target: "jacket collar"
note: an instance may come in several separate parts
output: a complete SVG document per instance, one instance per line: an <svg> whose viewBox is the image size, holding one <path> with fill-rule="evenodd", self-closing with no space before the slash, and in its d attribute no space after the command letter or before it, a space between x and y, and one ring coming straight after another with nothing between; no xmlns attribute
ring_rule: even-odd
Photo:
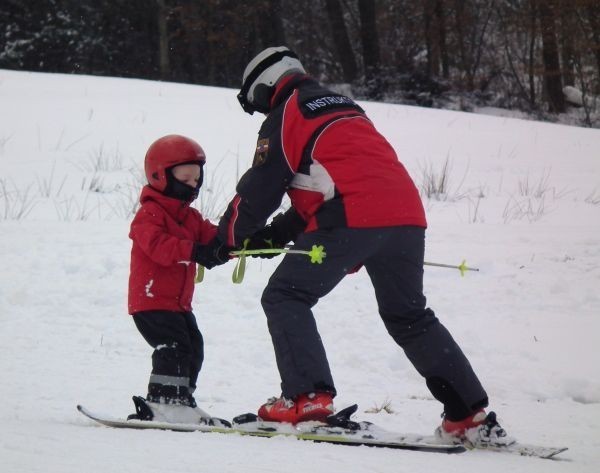
<svg viewBox="0 0 600 473"><path fill-rule="evenodd" d="M308 80L312 80L309 75L303 74L292 74L285 77L278 83L277 83L275 91L271 100L271 111L287 99L293 92L296 87L302 82Z"/></svg>
<svg viewBox="0 0 600 473"><path fill-rule="evenodd" d="M148 201L154 201L167 211L172 216L175 218L181 217L180 211L189 209L190 203L186 202L166 196L149 185L143 187L140 198L140 202L143 204Z"/></svg>

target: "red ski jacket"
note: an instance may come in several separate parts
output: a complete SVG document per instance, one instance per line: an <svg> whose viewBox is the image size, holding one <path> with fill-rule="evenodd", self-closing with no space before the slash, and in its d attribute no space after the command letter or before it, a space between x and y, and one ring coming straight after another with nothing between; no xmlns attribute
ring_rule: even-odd
<svg viewBox="0 0 600 473"><path fill-rule="evenodd" d="M290 198L292 205L308 224L306 232L321 228L349 227L355 228L384 227L406 225L426 227L425 213L416 187L390 144L375 128L362 109L351 98L328 91L307 75L292 75L277 86L272 102L272 109L260 128L253 166L241 178L236 189L236 194L219 224L219 236L231 246L237 246L248 236L264 226L267 218L279 207L286 191Z"/></svg>
<svg viewBox="0 0 600 473"><path fill-rule="evenodd" d="M197 210L179 200L167 197L149 186L144 186L140 198L141 206L132 221L129 236L132 240L128 301L128 310L130 314L148 310L191 311L196 265L191 259L192 250L194 241L205 245L217 234L217 227L203 218Z"/></svg>

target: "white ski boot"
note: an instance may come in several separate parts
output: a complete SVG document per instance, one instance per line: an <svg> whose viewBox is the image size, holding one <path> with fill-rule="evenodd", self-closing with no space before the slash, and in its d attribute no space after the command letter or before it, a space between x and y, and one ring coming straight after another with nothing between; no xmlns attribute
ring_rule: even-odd
<svg viewBox="0 0 600 473"><path fill-rule="evenodd" d="M216 426L231 427L230 423L222 419L214 418L197 406L194 399L190 395L190 399L161 398L151 401L145 399L139 396L133 396L133 401L136 409L136 413L128 416L128 420L139 420L161 422L183 424L202 424Z"/></svg>

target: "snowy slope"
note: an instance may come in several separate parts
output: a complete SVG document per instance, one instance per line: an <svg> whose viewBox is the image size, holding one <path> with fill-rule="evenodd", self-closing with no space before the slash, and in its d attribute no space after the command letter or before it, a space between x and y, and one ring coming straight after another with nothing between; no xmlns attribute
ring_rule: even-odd
<svg viewBox="0 0 600 473"><path fill-rule="evenodd" d="M384 104L362 104L420 185L449 161L449 190L438 198L424 196L429 221L426 260L457 265L464 258L482 271L461 277L454 270L426 268L425 283L429 303L462 346L482 380L506 430L523 441L571 447L560 462L472 452L454 456L310 444L291 440L164 432L115 431L93 425L74 410L77 403L120 416L132 411L131 394L145 394L151 352L126 314L126 289L129 263L128 216L139 191L141 166L146 148L155 138L174 131L197 139L208 154L208 178L198 206L215 220L232 194L237 177L249 166L261 117L243 114L232 90L144 81L0 71L0 374L0 472L307 472L470 472L596 472L600 456L600 131L511 119ZM441 408L381 324L365 271L349 277L315 308L338 388L338 408L357 401L362 412L390 400L394 413L361 413L361 417L393 430L431 433L439 422ZM203 408L223 418L254 410L269 396L278 394L278 378L266 325L258 299L277 261L251 261L243 285L231 284L232 263L210 271L195 292L195 311L206 342L206 357L197 397Z"/></svg>

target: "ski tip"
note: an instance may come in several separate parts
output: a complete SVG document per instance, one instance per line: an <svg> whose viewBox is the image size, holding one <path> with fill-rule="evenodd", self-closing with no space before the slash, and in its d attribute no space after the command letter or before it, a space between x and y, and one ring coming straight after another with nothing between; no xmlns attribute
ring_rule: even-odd
<svg viewBox="0 0 600 473"><path fill-rule="evenodd" d="M542 455L541 458L546 459L555 459L556 456L568 450L570 448L566 447L561 447L559 448L555 448L553 451L546 455Z"/></svg>

